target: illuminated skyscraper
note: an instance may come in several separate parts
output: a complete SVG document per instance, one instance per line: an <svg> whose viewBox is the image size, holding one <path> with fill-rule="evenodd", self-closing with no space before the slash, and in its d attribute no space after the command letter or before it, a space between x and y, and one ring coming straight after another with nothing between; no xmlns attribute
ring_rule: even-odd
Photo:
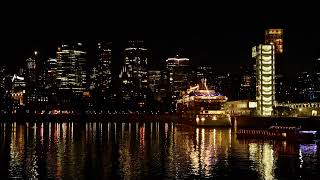
<svg viewBox="0 0 320 180"><path fill-rule="evenodd" d="M49 58L47 61L46 66L47 73L46 74L47 84L50 86L54 86L52 85L56 84L57 72L57 59L53 58Z"/></svg>
<svg viewBox="0 0 320 180"><path fill-rule="evenodd" d="M36 58L37 60L38 61L38 52L36 51L34 51L33 57L27 59L26 62L27 67L26 68L26 79L28 84L32 83L33 85L37 85L35 84L37 80L37 73L36 64L40 62L37 62L36 63Z"/></svg>
<svg viewBox="0 0 320 180"><path fill-rule="evenodd" d="M2 66L0 66L0 91L3 90L5 90L5 79L6 71L6 67Z"/></svg>
<svg viewBox="0 0 320 180"><path fill-rule="evenodd" d="M190 66L190 60L187 58L181 58L177 55L177 56L173 58L169 58L166 60L167 68L168 72L169 70L169 80L171 88L171 90L173 93L173 98L175 99L179 96L180 92L185 90L189 88L190 84L190 80L189 75L191 73Z"/></svg>
<svg viewBox="0 0 320 180"><path fill-rule="evenodd" d="M120 87L123 99L123 104L129 105L129 109L134 109L137 107L145 107L147 98L146 92L148 85L147 66L149 54L148 50L144 46L143 41L130 41L128 48L125 49L124 54L124 64L121 69L119 76L121 83Z"/></svg>
<svg viewBox="0 0 320 180"><path fill-rule="evenodd" d="M111 42L99 42L98 45L98 56L97 75L97 86L103 91L110 88L111 80L112 79L111 72L111 62L112 58L111 47Z"/></svg>
<svg viewBox="0 0 320 180"><path fill-rule="evenodd" d="M275 48L275 52L276 54L280 54L283 53L283 29L267 29L265 32L265 44L274 44Z"/></svg>
<svg viewBox="0 0 320 180"><path fill-rule="evenodd" d="M314 74L317 85L318 83L319 88L318 88L320 91L320 58L317 58L314 62Z"/></svg>
<svg viewBox="0 0 320 180"><path fill-rule="evenodd" d="M121 79L123 84L131 84L139 88L146 87L148 86L147 81L147 71L148 55L148 51L145 47L144 49L143 41L130 41L129 43L129 47L125 49L124 54L125 61L120 73L119 78Z"/></svg>
<svg viewBox="0 0 320 180"><path fill-rule="evenodd" d="M86 60L86 52L82 50L82 43L76 43L78 44L68 45L64 44L61 48L58 49L57 56L56 61L57 59L57 77L58 85L59 89L72 89L74 93L75 92L81 92L84 90L86 82L86 68L85 64Z"/></svg>
<svg viewBox="0 0 320 180"><path fill-rule="evenodd" d="M256 59L256 90L257 110L258 114L264 116L268 116L272 115L273 107L275 103L275 49L274 45L265 45L261 44L257 46L252 48L252 57Z"/></svg>
<svg viewBox="0 0 320 180"><path fill-rule="evenodd" d="M247 66L241 67L241 74L240 85L239 94L239 98L242 99L248 100L248 99L252 100L255 99L256 92L255 81L255 75L256 71L253 70L256 70L252 67L255 67L251 64L250 64Z"/></svg>
<svg viewBox="0 0 320 180"><path fill-rule="evenodd" d="M161 79L161 71L157 70L149 70L148 72L148 76L149 80L148 78L149 87L153 93L158 93L159 89L159 87Z"/></svg>
<svg viewBox="0 0 320 180"><path fill-rule="evenodd" d="M275 47L275 58L277 62L276 61L275 74L275 80L276 86L275 97L278 102L282 102L287 101L285 93L286 89L285 84L287 83L285 77L285 71L284 71L287 67L287 63L285 60L284 48L283 44L284 30L279 28L275 29L266 29L265 32L265 44L273 44Z"/></svg>
<svg viewBox="0 0 320 180"><path fill-rule="evenodd" d="M213 80L214 75L213 66L209 65L201 65L203 66L198 66L196 72L196 79L197 83L200 83L202 79L207 79L207 85L209 89L212 89L214 78Z"/></svg>

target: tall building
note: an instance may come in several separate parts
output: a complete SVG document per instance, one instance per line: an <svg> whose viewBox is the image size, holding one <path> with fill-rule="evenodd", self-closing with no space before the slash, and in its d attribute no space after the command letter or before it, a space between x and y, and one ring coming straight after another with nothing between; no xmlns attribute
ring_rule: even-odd
<svg viewBox="0 0 320 180"><path fill-rule="evenodd" d="M34 53L33 57L27 59L26 62L26 77L27 83L33 83L35 86L35 84L37 80L37 76L36 61L38 54L37 50L36 52L35 50Z"/></svg>
<svg viewBox="0 0 320 180"><path fill-rule="evenodd" d="M58 49L57 54L56 61L57 59L57 77L58 85L59 89L70 89L74 92L80 92L80 93L85 89L86 83L86 53L87 52L83 51L83 47L82 43L77 43L75 44L63 44L61 48Z"/></svg>
<svg viewBox="0 0 320 180"><path fill-rule="evenodd" d="M258 114L264 116L268 116L272 115L273 107L275 103L275 46L271 44L272 45L259 44L261 45L256 46L252 48L252 57L256 59L256 90L257 110Z"/></svg>
<svg viewBox="0 0 320 180"><path fill-rule="evenodd" d="M32 57L27 59L26 62L26 71L25 75L26 85L25 97L24 101L26 106L25 109L27 113L31 113L40 112L45 109L48 100L48 96L47 93L44 88L45 88L45 71L44 62L41 61L39 55L37 51L34 51L34 53Z"/></svg>
<svg viewBox="0 0 320 180"><path fill-rule="evenodd" d="M298 102L312 102L316 101L318 98L318 94L316 88L317 83L315 83L315 80L313 75L309 72L301 72L297 74L297 78L295 84L294 83L295 89L293 90L295 90L294 94L295 94L294 100Z"/></svg>
<svg viewBox="0 0 320 180"><path fill-rule="evenodd" d="M160 82L161 80L161 71L159 70L149 70L148 73L148 81L149 87L153 93L158 93L159 89Z"/></svg>
<svg viewBox="0 0 320 180"><path fill-rule="evenodd" d="M272 43L275 47L275 54L282 54L283 52L283 29L269 29L265 30L265 44L270 44Z"/></svg>
<svg viewBox="0 0 320 180"><path fill-rule="evenodd" d="M190 83L190 75L191 71L190 60L187 58L181 58L177 55L176 57L172 58L168 58L166 61L167 69L169 73L169 80L171 88L171 90L173 94L173 99L177 99L180 93L180 92L185 90L188 89L191 84Z"/></svg>
<svg viewBox="0 0 320 180"><path fill-rule="evenodd" d="M251 100L255 99L256 94L255 73L257 73L253 70L255 70L251 64L248 66L241 67L240 71L241 71L240 87L239 94L239 98L245 100Z"/></svg>
<svg viewBox="0 0 320 180"><path fill-rule="evenodd" d="M122 103L126 106L130 106L126 109L143 109L146 105L147 98L148 78L147 69L149 53L147 49L144 46L144 41L130 41L128 47L124 51L124 64L121 69L119 76L120 82L120 88L122 95Z"/></svg>
<svg viewBox="0 0 320 180"><path fill-rule="evenodd" d="M121 79L123 84L131 84L139 88L146 87L147 87L147 71L148 55L148 51L144 46L143 41L130 41L129 43L129 47L125 49L124 54L125 61L120 73L119 78Z"/></svg>
<svg viewBox="0 0 320 180"><path fill-rule="evenodd" d="M216 91L217 92L221 93L226 96L228 97L228 99L232 100L236 99L235 96L236 96L236 92L233 91L238 88L234 88L235 86L235 84L233 80L233 75L229 73L222 73L220 74L215 74L214 76L212 89Z"/></svg>
<svg viewBox="0 0 320 180"><path fill-rule="evenodd" d="M317 58L314 62L313 68L315 79L317 83L317 85L318 83L320 87L320 58Z"/></svg>
<svg viewBox="0 0 320 180"><path fill-rule="evenodd" d="M207 79L207 85L209 88L209 89L213 88L214 75L213 66L209 65L200 65L202 66L197 66L196 75L197 76L196 79L197 83L200 83L202 79Z"/></svg>
<svg viewBox="0 0 320 180"><path fill-rule="evenodd" d="M3 90L5 90L5 83L6 71L6 67L2 66L0 66L0 91Z"/></svg>
<svg viewBox="0 0 320 180"><path fill-rule="evenodd" d="M47 84L51 87L55 85L56 84L57 74L57 59L55 58L49 58L47 61L46 65L46 69L47 73L46 74L46 78Z"/></svg>
<svg viewBox="0 0 320 180"><path fill-rule="evenodd" d="M277 62L276 61L275 74L275 80L276 86L275 97L277 101L282 102L287 101L285 93L286 89L285 90L286 86L285 72L284 72L287 67L285 61L284 51L283 40L284 30L279 28L275 28L277 29L266 29L265 32L265 44L273 44L275 47L275 58Z"/></svg>
<svg viewBox="0 0 320 180"><path fill-rule="evenodd" d="M99 42L98 45L98 55L97 74L97 86L103 91L110 88L112 76L111 75L111 63L112 59L111 46L111 42Z"/></svg>

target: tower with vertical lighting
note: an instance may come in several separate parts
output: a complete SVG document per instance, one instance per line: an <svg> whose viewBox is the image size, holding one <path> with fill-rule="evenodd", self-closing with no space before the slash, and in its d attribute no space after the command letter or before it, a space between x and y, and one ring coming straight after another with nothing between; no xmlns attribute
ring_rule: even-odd
<svg viewBox="0 0 320 180"><path fill-rule="evenodd" d="M256 91L257 109L258 115L266 116L270 116L272 115L273 107L275 103L275 51L275 46L271 44L261 44L252 48L252 57L256 59Z"/></svg>

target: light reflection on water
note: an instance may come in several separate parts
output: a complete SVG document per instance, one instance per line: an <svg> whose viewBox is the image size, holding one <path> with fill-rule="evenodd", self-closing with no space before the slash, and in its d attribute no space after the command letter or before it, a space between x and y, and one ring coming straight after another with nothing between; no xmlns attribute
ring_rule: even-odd
<svg viewBox="0 0 320 180"><path fill-rule="evenodd" d="M224 128L198 128L170 123L109 123L27 123L23 124L15 123L0 123L0 178L48 178L80 179L129 178L197 178L209 177L238 178L242 177L260 179L303 178L319 178L319 150L316 144L294 144L287 142L255 140L236 140L235 130Z"/></svg>

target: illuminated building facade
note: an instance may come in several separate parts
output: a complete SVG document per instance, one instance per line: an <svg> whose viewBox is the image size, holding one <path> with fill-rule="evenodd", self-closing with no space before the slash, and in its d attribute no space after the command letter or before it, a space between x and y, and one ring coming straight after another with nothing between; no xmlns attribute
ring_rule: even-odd
<svg viewBox="0 0 320 180"><path fill-rule="evenodd" d="M314 62L314 70L315 82L317 85L316 89L320 92L320 58L317 58Z"/></svg>
<svg viewBox="0 0 320 180"><path fill-rule="evenodd" d="M153 93L158 93L159 91L159 87L161 80L161 71L159 70L149 70L148 73L148 79L149 87Z"/></svg>
<svg viewBox="0 0 320 180"><path fill-rule="evenodd" d="M57 56L56 61L57 59L57 76L58 86L60 90L65 89L69 90L70 89L74 92L80 93L84 90L86 83L86 52L82 50L82 43L76 43L78 44L68 45L64 44L61 48L58 49Z"/></svg>
<svg viewBox="0 0 320 180"><path fill-rule="evenodd" d="M228 97L229 100L232 100L237 99L236 95L238 94L234 91L238 88L234 88L236 83L234 83L234 77L232 74L228 73L222 73L220 74L215 74L214 78L213 79L213 83L214 81L212 88L213 89L217 92L221 93Z"/></svg>
<svg viewBox="0 0 320 180"><path fill-rule="evenodd" d="M47 84L51 87L55 85L56 84L57 74L57 59L55 58L50 58L47 60L46 67L47 72L46 74Z"/></svg>
<svg viewBox="0 0 320 180"><path fill-rule="evenodd" d="M287 87L286 86L286 81L284 73L285 68L287 67L286 64L284 53L283 39L284 35L284 30L279 28L276 28L272 29L266 29L265 32L265 44L273 44L275 47L276 64L275 75L275 80L276 86L275 97L278 102L282 102L286 101L286 96L285 92Z"/></svg>
<svg viewBox="0 0 320 180"><path fill-rule="evenodd" d="M177 99L181 91L188 89L191 84L190 83L190 79L189 75L191 71L190 68L190 60L187 58L181 58L177 55L176 57L167 59L166 62L167 69L169 73L169 80L171 88L171 90L173 94L172 98L175 99Z"/></svg>
<svg viewBox="0 0 320 180"><path fill-rule="evenodd" d="M268 29L266 30L265 31L265 44L273 44L275 47L275 54L279 54L283 53L283 29Z"/></svg>
<svg viewBox="0 0 320 180"><path fill-rule="evenodd" d="M296 95L294 99L295 101L300 102L313 102L317 100L318 94L316 88L317 83L314 83L315 81L313 74L309 72L301 72L297 74L297 79L295 85L295 90L294 94Z"/></svg>
<svg viewBox="0 0 320 180"><path fill-rule="evenodd" d="M130 41L129 43L129 47L125 49L124 54L125 61L123 66L122 67L119 77L122 81L123 84L131 84L139 88L146 87L147 87L147 71L148 55L148 51L144 46L143 41Z"/></svg>
<svg viewBox="0 0 320 180"><path fill-rule="evenodd" d="M98 45L98 57L97 74L97 86L103 91L110 88L112 76L111 75L111 62L112 58L111 47L111 42L99 42Z"/></svg>
<svg viewBox="0 0 320 180"><path fill-rule="evenodd" d="M146 91L148 87L148 77L147 69L149 53L147 49L143 47L145 46L143 41L130 41L128 47L124 51L124 64L121 69L119 76L120 82L120 88L121 94L123 100L122 103L128 105L128 109L136 109L136 107L142 108L145 107L147 99Z"/></svg>
<svg viewBox="0 0 320 180"><path fill-rule="evenodd" d="M11 79L12 84L12 88L10 91L12 103L12 112L15 113L22 109L20 108L25 105L25 101L24 99L26 91L26 82L24 76L22 76L24 71L21 69L20 68L20 73L16 74L13 75Z"/></svg>
<svg viewBox="0 0 320 180"><path fill-rule="evenodd" d="M275 49L274 45L267 45L261 44L257 46L252 48L252 55L256 60L256 92L257 108L257 112L259 115L266 116L272 116L273 106L275 103Z"/></svg>
<svg viewBox="0 0 320 180"><path fill-rule="evenodd" d="M27 77L26 79L28 83L33 83L31 84L35 85L37 78L36 60L38 54L37 50L36 52L35 50L34 55L32 58L28 58L26 61L26 66L27 64L26 71L26 77Z"/></svg>
<svg viewBox="0 0 320 180"><path fill-rule="evenodd" d="M3 90L5 90L5 82L6 72L6 68L2 66L0 68L0 91Z"/></svg>
<svg viewBox="0 0 320 180"><path fill-rule="evenodd" d="M211 90L213 87L213 76L214 78L213 66L207 65L201 65L203 66L198 66L196 72L196 79L197 83L201 82L202 79L207 79L207 85Z"/></svg>
<svg viewBox="0 0 320 180"><path fill-rule="evenodd" d="M241 74L240 85L239 94L239 98L243 100L251 100L255 99L256 94L255 77L255 73L253 66L252 67L251 64L249 66L241 67Z"/></svg>

